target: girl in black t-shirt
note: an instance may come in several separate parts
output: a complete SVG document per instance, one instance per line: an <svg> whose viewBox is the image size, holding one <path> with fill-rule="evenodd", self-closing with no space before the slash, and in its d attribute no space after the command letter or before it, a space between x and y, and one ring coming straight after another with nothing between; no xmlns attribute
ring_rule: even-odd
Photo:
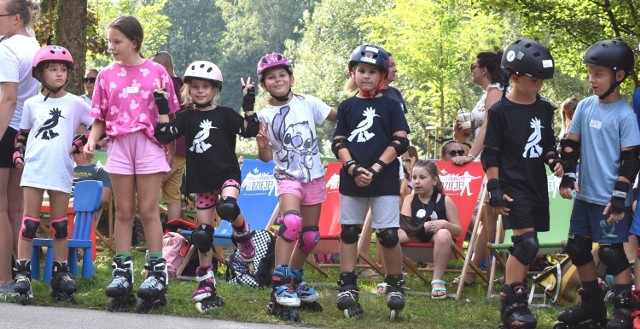
<svg viewBox="0 0 640 329"><path fill-rule="evenodd" d="M431 297L433 299L446 299L445 281L442 280L447 263L451 256L451 245L454 237L461 233L461 227L456 205L452 199L443 194L443 188L438 173L438 168L432 161L420 160L414 165L412 172L412 181L414 185L413 193L404 200L400 216L399 243L403 243L411 241L428 242L434 242L434 268Z"/></svg>
<svg viewBox="0 0 640 329"><path fill-rule="evenodd" d="M243 102L244 118L231 108L220 106L214 102L222 87L222 73L214 63L203 61L196 61L188 66L184 78L185 85L182 90L182 98L187 109L179 114L172 123L159 123L154 134L160 143L166 144L181 136L185 136L186 150L186 192L196 194L197 217L200 225L192 233L191 242L199 251L200 266L196 270L196 280L200 283L191 297L201 312L221 306L223 301L216 295L216 285L212 265L213 222L216 214L222 219L229 221L233 229L233 234L241 256L247 262L251 262L256 253L251 237L249 227L236 202L240 192L240 170L235 151L237 133L244 137L256 137L259 128L256 115L253 111L255 99L254 84L250 82L250 77L243 85Z"/></svg>

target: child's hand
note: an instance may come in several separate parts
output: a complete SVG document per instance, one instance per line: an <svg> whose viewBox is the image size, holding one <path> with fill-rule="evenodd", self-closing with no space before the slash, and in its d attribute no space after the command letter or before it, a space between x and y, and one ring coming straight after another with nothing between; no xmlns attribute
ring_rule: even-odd
<svg viewBox="0 0 640 329"><path fill-rule="evenodd" d="M354 180L359 187L366 187L370 185L373 180L373 174L366 169L367 168L360 167L356 170L363 172L354 176Z"/></svg>
<svg viewBox="0 0 640 329"><path fill-rule="evenodd" d="M255 101L255 89L254 84L251 80L251 77L247 77L246 84L242 77L241 80L243 97L242 104L242 108L245 113L249 113L254 111Z"/></svg>
<svg viewBox="0 0 640 329"><path fill-rule="evenodd" d="M425 222L425 231L434 233L441 229L445 229L447 221L438 219L439 220L433 220Z"/></svg>
<svg viewBox="0 0 640 329"><path fill-rule="evenodd" d="M22 147L16 148L16 149L13 155L13 163L16 169L20 169L24 167L24 159L25 149L23 145Z"/></svg>
<svg viewBox="0 0 640 329"><path fill-rule="evenodd" d="M243 97L249 94L251 94L255 95L255 83L253 82L251 82L251 77L248 77L245 83L244 78L241 78L242 90Z"/></svg>
<svg viewBox="0 0 640 329"><path fill-rule="evenodd" d="M263 124L262 120L259 124L259 131L257 135L256 136L256 140L259 148L264 148L268 147L270 139L268 131L269 124L268 122L264 122Z"/></svg>
<svg viewBox="0 0 640 329"><path fill-rule="evenodd" d="M84 146L83 151L86 157L87 154L92 155L94 155L95 154L96 142L90 138L89 138L87 142Z"/></svg>
<svg viewBox="0 0 640 329"><path fill-rule="evenodd" d="M563 177L564 175L564 168L561 162L556 162L555 166L554 167L554 175L557 177Z"/></svg>

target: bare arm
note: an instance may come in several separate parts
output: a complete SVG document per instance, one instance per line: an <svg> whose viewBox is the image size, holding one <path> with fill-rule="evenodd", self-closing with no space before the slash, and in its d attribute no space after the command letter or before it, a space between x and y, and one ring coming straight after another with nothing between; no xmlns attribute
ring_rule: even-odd
<svg viewBox="0 0 640 329"><path fill-rule="evenodd" d="M15 111L17 103L17 96L18 84L14 82L0 82L0 138L3 137L8 127L12 117Z"/></svg>
<svg viewBox="0 0 640 329"><path fill-rule="evenodd" d="M459 156L454 158L453 161L457 164L461 165L469 162L474 160L482 151L484 147L484 141L486 133L489 113L489 109L501 98L501 91L495 88L488 91L487 97L485 101L485 117L483 122L476 135L472 146L468 153L468 156Z"/></svg>
<svg viewBox="0 0 640 329"><path fill-rule="evenodd" d="M337 118L337 113L336 109L333 109L333 107L325 119L331 122L335 122Z"/></svg>

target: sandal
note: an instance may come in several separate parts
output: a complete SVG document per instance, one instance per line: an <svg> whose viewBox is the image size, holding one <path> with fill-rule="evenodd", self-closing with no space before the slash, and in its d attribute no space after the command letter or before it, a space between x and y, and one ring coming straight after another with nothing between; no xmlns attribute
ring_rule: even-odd
<svg viewBox="0 0 640 329"><path fill-rule="evenodd" d="M432 288L431 293L431 299L437 300L441 299L445 299L447 296L447 294L445 286L445 281L437 279L431 281Z"/></svg>
<svg viewBox="0 0 640 329"><path fill-rule="evenodd" d="M462 280L462 276L458 276L450 283L450 287L457 287L460 283ZM464 287L466 287L473 286L475 283L475 281L467 282L466 280L464 283Z"/></svg>

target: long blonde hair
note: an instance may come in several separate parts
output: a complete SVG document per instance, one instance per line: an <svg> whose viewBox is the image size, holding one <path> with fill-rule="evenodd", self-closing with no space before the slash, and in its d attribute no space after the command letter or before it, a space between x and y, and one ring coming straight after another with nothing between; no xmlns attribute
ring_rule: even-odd
<svg viewBox="0 0 640 329"><path fill-rule="evenodd" d="M561 131L560 136L564 136L568 133L572 119L568 117L565 111L565 109L573 108L575 114L575 109L577 108L578 100L576 97L572 96L563 101L561 105L562 118L561 125Z"/></svg>

